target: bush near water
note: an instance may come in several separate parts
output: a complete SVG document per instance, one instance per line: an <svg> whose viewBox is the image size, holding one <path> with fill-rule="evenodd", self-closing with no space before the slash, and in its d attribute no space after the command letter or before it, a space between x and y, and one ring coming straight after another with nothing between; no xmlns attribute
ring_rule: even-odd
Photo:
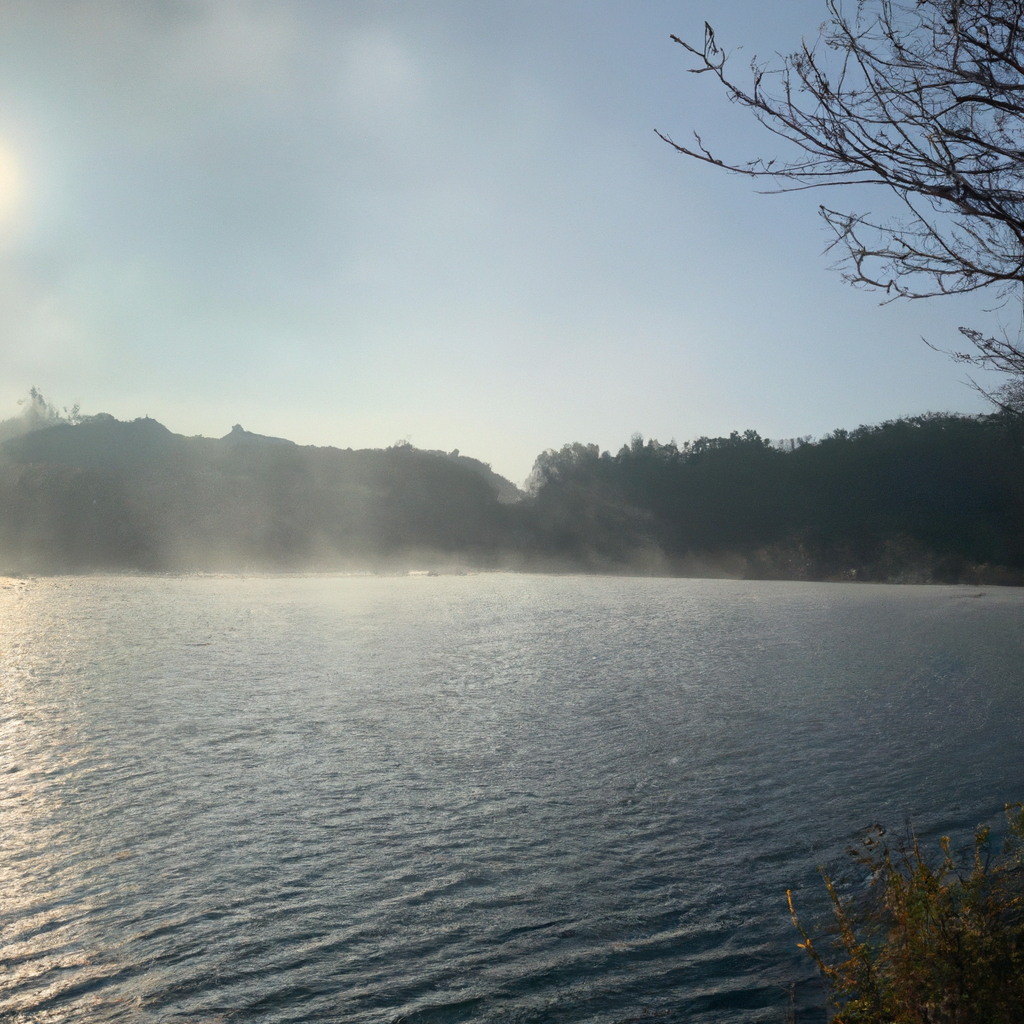
<svg viewBox="0 0 1024 1024"><path fill-rule="evenodd" d="M957 863L948 838L941 839L942 860L931 866L914 837L892 848L879 827L868 834L861 849L850 851L868 874L869 886L858 895L841 897L830 877L824 876L836 918L830 950L825 941L812 939L799 920L789 892L790 911L803 940L800 945L812 958L828 987L834 1024L1019 1024L1024 1018L1024 804L1006 806L1007 830L1000 850L993 850L989 827L976 832L972 859Z"/></svg>

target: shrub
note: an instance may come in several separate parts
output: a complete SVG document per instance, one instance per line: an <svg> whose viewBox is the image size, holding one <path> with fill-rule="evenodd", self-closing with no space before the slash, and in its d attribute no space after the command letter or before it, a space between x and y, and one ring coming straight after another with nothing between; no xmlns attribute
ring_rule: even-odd
<svg viewBox="0 0 1024 1024"><path fill-rule="evenodd" d="M879 826L851 854L869 873L869 883L859 896L841 896L832 880L823 872L835 917L832 954L822 953L800 923L788 891L789 908L803 941L799 944L815 962L829 990L832 1024L1020 1024L1024 1019L1024 804L1006 805L1007 831L999 852L994 854L988 826L975 834L972 862L958 864L946 836L941 841L942 859L936 868L928 865L914 836L891 848Z"/></svg>

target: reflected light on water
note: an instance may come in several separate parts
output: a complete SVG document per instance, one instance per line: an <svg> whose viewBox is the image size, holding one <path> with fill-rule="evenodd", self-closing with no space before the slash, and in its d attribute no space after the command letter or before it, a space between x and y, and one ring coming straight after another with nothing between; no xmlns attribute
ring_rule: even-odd
<svg viewBox="0 0 1024 1024"><path fill-rule="evenodd" d="M48 692L41 685L54 663L41 655L42 645L48 647L56 624L39 611L40 586L5 579L0 590L0 634L5 640L0 652L0 749L3 758L0 779L0 948L5 971L4 990L0 992L0 1018L18 1020L24 1014L33 1021L87 1019L98 997L90 993L117 971L111 963L97 962L92 938L82 924L102 906L86 881L101 859L75 827L76 802L86 775L99 769L94 751L78 733L74 705L47 703Z"/></svg>
<svg viewBox="0 0 1024 1024"><path fill-rule="evenodd" d="M960 589L522 576L364 578L106 577L0 581L0 1017L15 1024L130 1021L333 1022L602 1022L652 1018L702 1024L782 1019L789 984L806 984L814 973L797 951L784 895L788 887L806 918L828 907L815 866L835 863L863 825L912 815L923 838L966 831L1024 793L1024 695L1018 681L1024 645L1024 593L992 590L968 602Z"/></svg>

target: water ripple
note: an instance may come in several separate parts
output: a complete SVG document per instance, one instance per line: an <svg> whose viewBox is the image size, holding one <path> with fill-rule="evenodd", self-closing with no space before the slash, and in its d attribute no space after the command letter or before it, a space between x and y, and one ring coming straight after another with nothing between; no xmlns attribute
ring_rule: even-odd
<svg viewBox="0 0 1024 1024"><path fill-rule="evenodd" d="M1024 739L1024 594L986 589L982 600L962 601L960 589L505 576L422 578L92 578L22 581L0 591L0 1015L16 1024L35 1022L488 1022L781 1021L789 987L796 984L798 1021L823 1021L811 972L796 950L783 894L789 886L809 916L823 908L816 864L842 865L842 852L860 829L881 817L896 826L911 815L923 836L962 835L1024 792L1024 768L1014 755Z"/></svg>

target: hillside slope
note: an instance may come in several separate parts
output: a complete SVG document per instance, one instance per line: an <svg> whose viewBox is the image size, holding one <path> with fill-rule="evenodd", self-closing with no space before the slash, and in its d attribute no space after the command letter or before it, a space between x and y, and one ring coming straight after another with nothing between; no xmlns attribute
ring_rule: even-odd
<svg viewBox="0 0 1024 1024"><path fill-rule="evenodd" d="M357 451L302 446L235 428L223 438L184 437L147 418L126 423L102 414L73 425L66 422L28 433L0 445L0 551L9 570L68 571L90 568L176 569L381 567L397 559L405 563L425 556L469 558L485 564L497 550L513 485L476 460L420 451L409 446Z"/></svg>

